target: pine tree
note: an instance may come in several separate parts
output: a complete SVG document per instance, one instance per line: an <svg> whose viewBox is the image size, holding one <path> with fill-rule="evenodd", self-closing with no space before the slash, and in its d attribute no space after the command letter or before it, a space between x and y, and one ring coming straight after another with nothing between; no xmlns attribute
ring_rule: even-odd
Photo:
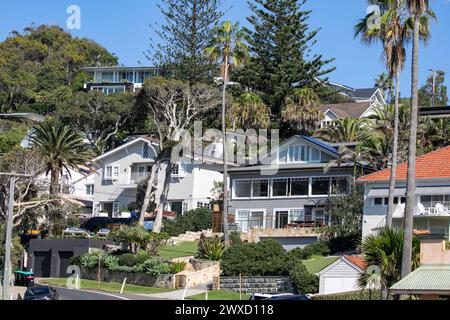
<svg viewBox="0 0 450 320"><path fill-rule="evenodd" d="M253 13L247 20L253 25L252 30L247 29L252 58L243 70L235 75L236 81L251 89L262 93L264 101L271 109L275 116L279 115L287 94L292 93L294 87L300 88L307 87L319 89L321 85L316 79L331 72L334 68L323 69L331 60L323 60L321 55L308 56L310 48L316 43L315 38L319 30L310 31L307 21L312 11L301 10L307 0L254 0L248 3Z"/></svg>
<svg viewBox="0 0 450 320"><path fill-rule="evenodd" d="M158 6L164 17L164 23L161 25L156 25L155 32L160 39L159 43L152 43L152 47L147 54L147 58L162 68L164 76L181 80L185 80L192 83L205 82L212 82L219 71L204 53L204 49L208 46L212 38L212 30L218 23L223 14L220 10L221 0L162 0Z"/></svg>

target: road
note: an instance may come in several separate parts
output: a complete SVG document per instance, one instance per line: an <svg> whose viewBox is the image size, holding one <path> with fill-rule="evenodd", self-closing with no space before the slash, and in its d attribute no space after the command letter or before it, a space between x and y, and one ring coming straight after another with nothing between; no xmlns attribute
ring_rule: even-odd
<svg viewBox="0 0 450 320"><path fill-rule="evenodd" d="M60 300L130 300L130 299L118 295L88 291L80 290L76 290L58 287L55 287L59 295Z"/></svg>

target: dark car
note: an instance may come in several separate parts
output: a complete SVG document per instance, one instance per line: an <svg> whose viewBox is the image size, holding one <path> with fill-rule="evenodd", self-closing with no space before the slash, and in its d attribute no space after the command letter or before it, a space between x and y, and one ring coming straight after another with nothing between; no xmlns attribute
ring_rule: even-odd
<svg viewBox="0 0 450 320"><path fill-rule="evenodd" d="M52 287L48 285L40 285L36 286L30 287L26 290L24 297L24 300L59 300L59 296L56 290Z"/></svg>
<svg viewBox="0 0 450 320"><path fill-rule="evenodd" d="M284 295L280 296L277 296L265 299L263 300L276 300L280 301L285 300L302 301L310 300L312 299L307 296L303 295Z"/></svg>

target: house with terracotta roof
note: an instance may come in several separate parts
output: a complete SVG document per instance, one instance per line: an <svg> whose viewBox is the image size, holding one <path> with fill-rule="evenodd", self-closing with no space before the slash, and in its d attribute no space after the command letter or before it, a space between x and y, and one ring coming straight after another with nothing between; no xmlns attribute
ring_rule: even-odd
<svg viewBox="0 0 450 320"><path fill-rule="evenodd" d="M319 284L319 294L324 295L356 291L361 290L358 281L359 277L366 269L367 265L363 258L359 256L346 255L341 257L318 273L320 279Z"/></svg>
<svg viewBox="0 0 450 320"><path fill-rule="evenodd" d="M449 238L450 229L450 146L429 153L416 158L416 176L417 186L415 195L414 230L416 234L427 235L439 235ZM364 184L364 204L363 227L363 237L372 234L385 225L386 221L389 187L390 169L386 169L362 177L357 181ZM396 180L395 197L394 201L396 205L393 216L393 226L397 228L401 227L405 211L406 195L407 163L403 163L398 166Z"/></svg>

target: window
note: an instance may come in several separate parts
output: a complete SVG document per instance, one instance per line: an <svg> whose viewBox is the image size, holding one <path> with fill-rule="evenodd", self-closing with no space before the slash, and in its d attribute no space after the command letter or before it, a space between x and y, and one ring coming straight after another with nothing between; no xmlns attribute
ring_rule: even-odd
<svg viewBox="0 0 450 320"><path fill-rule="evenodd" d="M348 182L346 177L333 177L332 180L332 193L335 194L346 194L348 191Z"/></svg>
<svg viewBox="0 0 450 320"><path fill-rule="evenodd" d="M183 214L188 211L188 204L187 202L183 202L182 207L182 212Z"/></svg>
<svg viewBox="0 0 450 320"><path fill-rule="evenodd" d="M172 168L172 175L177 176L184 176L186 172L186 164L182 163L177 163L179 164L174 164Z"/></svg>
<svg viewBox="0 0 450 320"><path fill-rule="evenodd" d="M289 162L299 162L300 160L300 147L298 146L290 146L289 149Z"/></svg>
<svg viewBox="0 0 450 320"><path fill-rule="evenodd" d="M145 178L146 176L147 171L148 173L146 166L139 166L138 169L138 178Z"/></svg>
<svg viewBox="0 0 450 320"><path fill-rule="evenodd" d="M238 211L237 212L236 218L235 220L238 225L240 230L245 231L249 229L249 225L250 211L246 210L240 210Z"/></svg>
<svg viewBox="0 0 450 320"><path fill-rule="evenodd" d="M90 196L94 195L94 186L93 184L90 184L86 185L86 195L90 195Z"/></svg>
<svg viewBox="0 0 450 320"><path fill-rule="evenodd" d="M311 151L311 161L314 162L320 162L321 160L321 152L318 150L314 148L312 148Z"/></svg>
<svg viewBox="0 0 450 320"><path fill-rule="evenodd" d="M316 195L314 196L321 195L327 195L329 194L330 186L330 180L329 178L325 178L319 177L321 178L312 178L312 195Z"/></svg>
<svg viewBox="0 0 450 320"><path fill-rule="evenodd" d="M374 201L374 205L378 206L383 205L383 198L375 198Z"/></svg>
<svg viewBox="0 0 450 320"><path fill-rule="evenodd" d="M197 202L197 208L210 208L210 203L206 202Z"/></svg>
<svg viewBox="0 0 450 320"><path fill-rule="evenodd" d="M308 196L309 192L309 178L295 178L291 179L291 196Z"/></svg>
<svg viewBox="0 0 450 320"><path fill-rule="evenodd" d="M149 146L148 143L144 143L142 152L142 156L145 160L146 159L150 158Z"/></svg>
<svg viewBox="0 0 450 320"><path fill-rule="evenodd" d="M288 196L288 179L273 179L272 182L272 196L275 197L284 197Z"/></svg>
<svg viewBox="0 0 450 320"><path fill-rule="evenodd" d="M120 203L118 202L113 202L112 212L113 216L117 216L119 213Z"/></svg>
<svg viewBox="0 0 450 320"><path fill-rule="evenodd" d="M234 183L234 189L235 197L238 198L250 198L251 196L251 189L252 181L250 180L236 180Z"/></svg>
<svg viewBox="0 0 450 320"><path fill-rule="evenodd" d="M288 150L286 149L282 150L281 150L279 154L279 162L282 163L287 163L288 161L287 162Z"/></svg>
<svg viewBox="0 0 450 320"><path fill-rule="evenodd" d="M114 73L112 72L103 72L101 78L102 82L113 82L114 80Z"/></svg>
<svg viewBox="0 0 450 320"><path fill-rule="evenodd" d="M120 82L127 81L132 82L134 81L134 77L133 72L120 72L119 75L119 80Z"/></svg>
<svg viewBox="0 0 450 320"><path fill-rule="evenodd" d="M263 179L261 180L253 180L253 189L252 196L255 197L268 197L269 193L269 180L267 179Z"/></svg>
<svg viewBox="0 0 450 320"><path fill-rule="evenodd" d="M111 165L113 166L107 166L105 167L104 178L106 180L117 180L119 177L119 166Z"/></svg>
<svg viewBox="0 0 450 320"><path fill-rule="evenodd" d="M180 168L178 164L174 164L172 168L172 175L179 175L180 169Z"/></svg>

